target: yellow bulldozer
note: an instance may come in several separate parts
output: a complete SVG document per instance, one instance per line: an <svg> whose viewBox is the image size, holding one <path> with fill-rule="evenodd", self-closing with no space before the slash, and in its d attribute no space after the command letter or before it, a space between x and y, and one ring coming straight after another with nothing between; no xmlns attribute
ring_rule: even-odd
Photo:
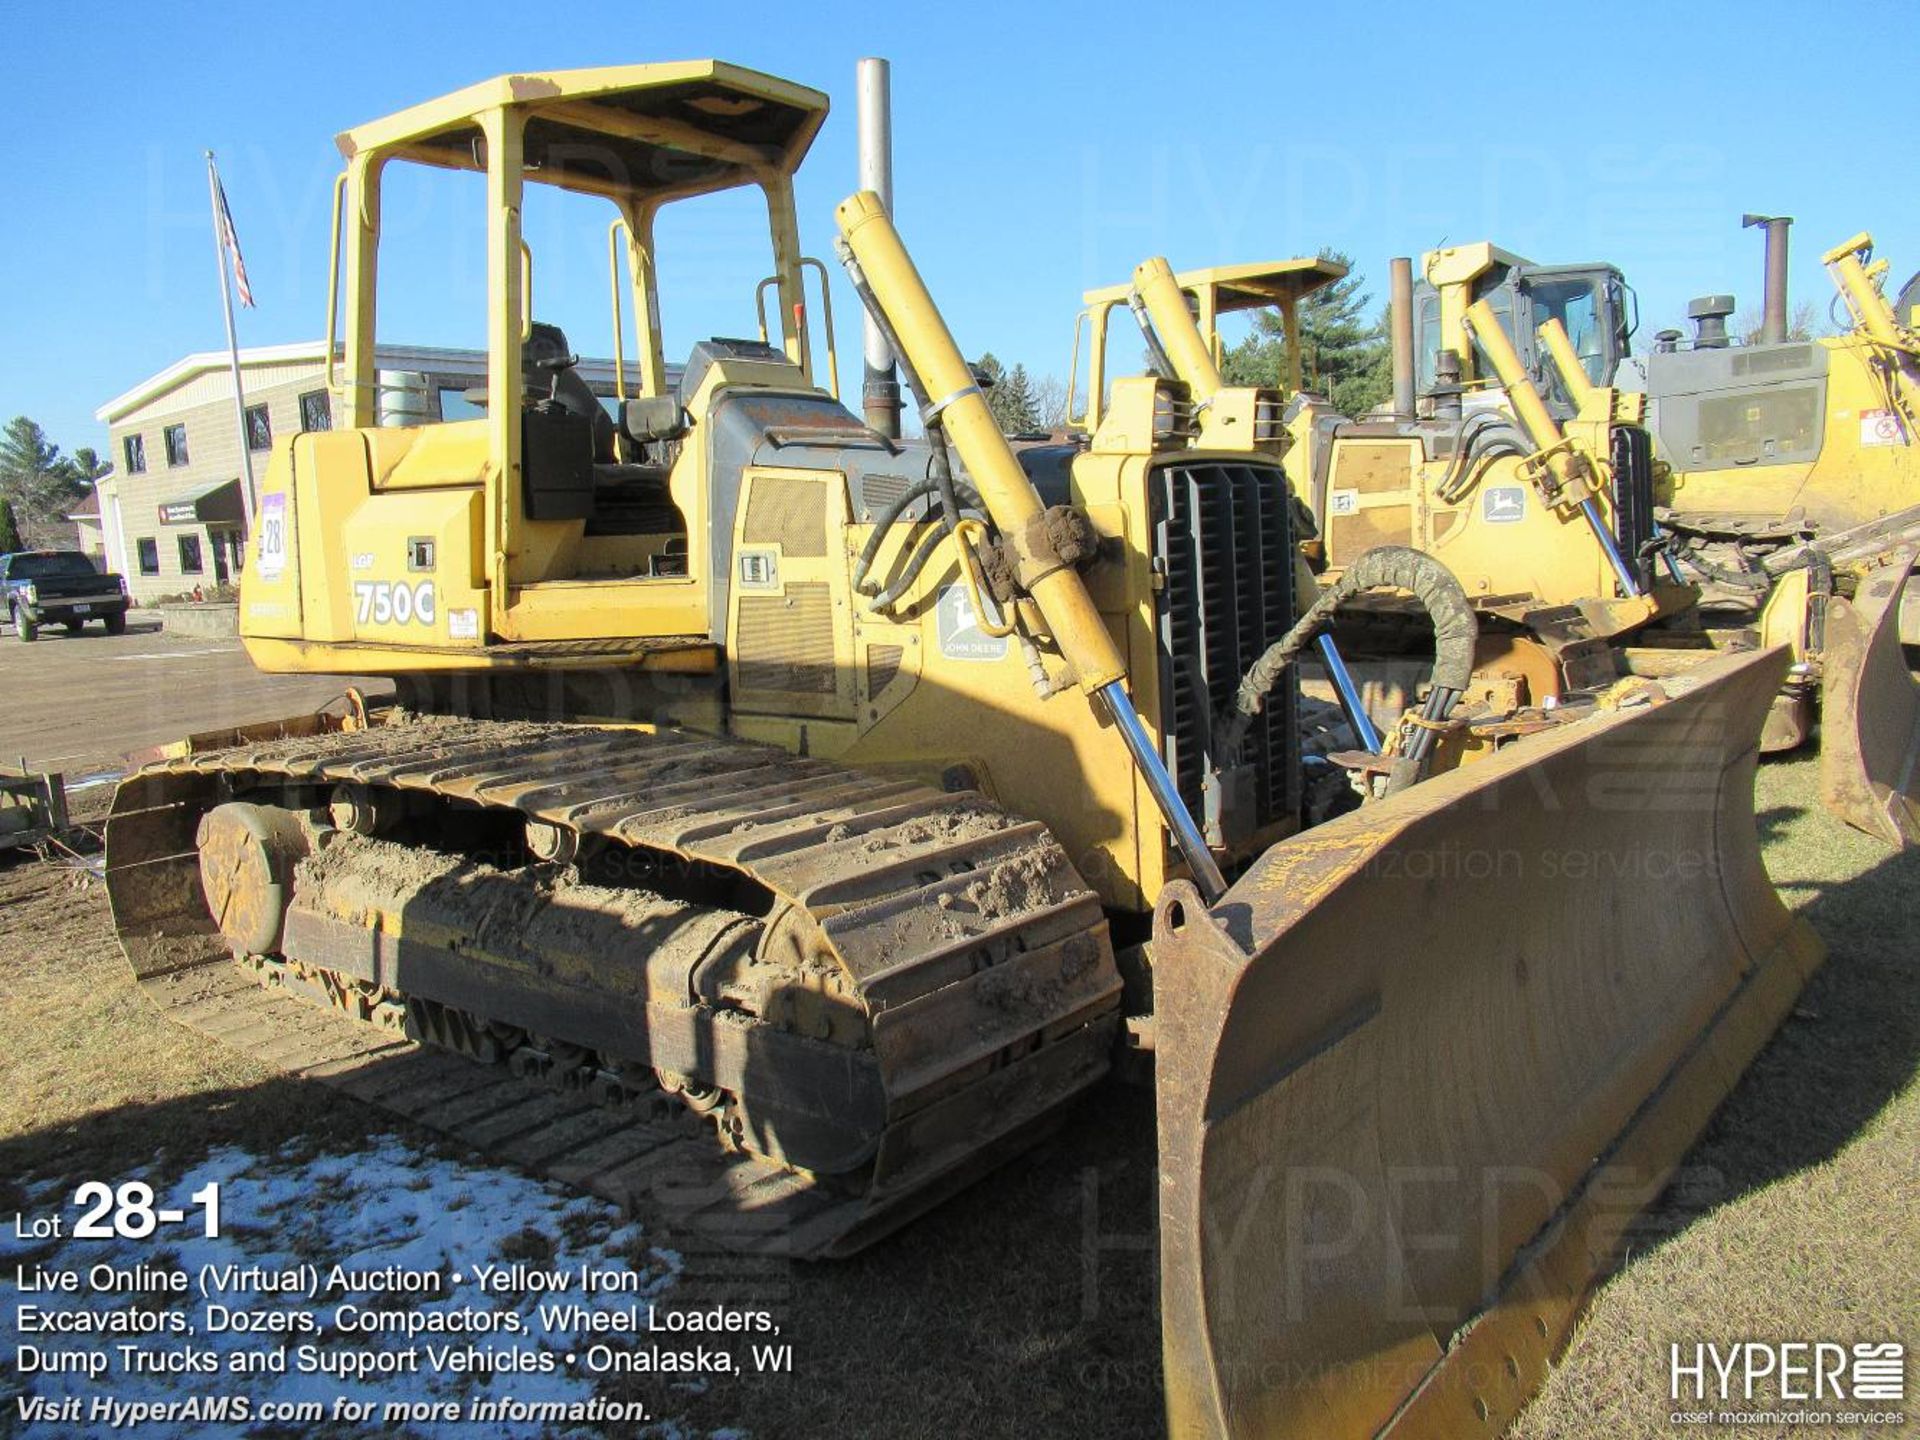
<svg viewBox="0 0 1920 1440"><path fill-rule="evenodd" d="M342 133L335 236L345 260L335 430L278 437L263 480L239 606L244 646L263 670L391 676L395 698L188 740L120 784L107 827L106 884L139 985L178 1021L548 1174L654 1204L729 1243L805 1258L868 1245L1063 1122L1127 1044L1152 1054L1158 1098L1167 1412L1175 1436L1494 1435L1526 1400L1622 1235L1782 1016L1821 952L1765 880L1751 807L1756 735L1788 662L1783 648L1714 657L1621 705L1566 705L1464 766L1438 745L1403 753L1389 793L1307 828L1311 790L1345 782L1303 761L1292 659L1322 621L1297 581L1296 501L1281 465L1255 447L1209 441L1186 384L1154 375L1117 380L1094 435L1011 449L878 198L863 190L839 206L837 253L899 362L924 432L904 440L868 428L817 378L832 319L809 304L792 181L828 109L819 91L716 61L505 76ZM379 404L381 198L392 174L410 166L469 173L484 194L488 368L481 416L436 420ZM608 234L622 391L612 414L576 380L569 338L534 312L535 259L521 222L538 189L582 199ZM670 369L662 336L674 209L733 192L765 210L768 252L737 292L742 317L776 300L762 338L702 338ZM1458 664L1474 622L1438 567L1404 549L1366 563L1431 591ZM1215 394L1211 414L1271 427L1271 393Z"/></svg>
<svg viewBox="0 0 1920 1440"><path fill-rule="evenodd" d="M1788 643L1795 660L1763 735L1763 751L1791 750L1808 740L1816 701L1822 705L1821 794L1837 815L1897 846L1920 839L1916 761L1920 756L1920 701L1900 649L1900 600L1920 533L1908 415L1915 403L1913 342L1863 263L1872 243L1862 235L1824 257L1859 324L1839 340L1727 347L1724 327L1730 296L1696 302L1703 339L1683 352L1667 336L1653 355L1630 361L1631 292L1611 265L1538 266L1483 242L1428 253L1416 285L1409 260L1393 261L1394 399L1375 414L1350 419L1308 393L1288 406L1285 453L1321 532L1310 547L1330 578L1379 543L1409 544L1446 561L1483 615L1481 693L1512 705L1551 703L1624 672L1658 677L1693 664L1700 649ZM1169 351L1170 372L1218 365L1217 291L1271 288L1300 262L1165 274L1159 306L1143 313L1148 331L1202 330ZM1398 712L1420 667L1369 655L1352 666L1375 711ZM1142 296L1157 283L1143 266L1130 288ZM1769 292L1768 316L1784 313L1783 295ZM1788 414L1801 416L1796 439L1780 429Z"/></svg>
<svg viewBox="0 0 1920 1440"><path fill-rule="evenodd" d="M1851 323L1833 338L1793 340L1788 333L1786 217L1748 215L1768 238L1761 326L1748 344L1734 345L1725 323L1736 307L1732 295L1701 296L1688 309L1698 331L1690 347L1669 330L1641 357L1628 353L1636 319L1631 291L1616 268L1597 264L1542 267L1483 243L1428 253L1406 309L1416 382L1447 366L1471 383L1497 383L1493 404L1518 416L1527 444L1541 454L1570 441L1601 403L1618 415L1625 404L1653 444L1652 517L1637 539L1673 576L1700 586L1698 612L1677 622L1723 643L1788 642L1795 662L1763 735L1763 751L1789 751L1808 741L1816 708L1822 721L1822 797L1841 818L1898 846L1920 840L1914 769L1920 754L1920 707L1900 647L1903 593L1912 634L1914 599L1905 582L1920 538L1920 470L1916 469L1916 413L1920 413L1920 346L1913 327L1914 282L1898 304L1889 301L1870 235L1854 235L1822 256ZM1676 643L1669 622L1655 642Z"/></svg>

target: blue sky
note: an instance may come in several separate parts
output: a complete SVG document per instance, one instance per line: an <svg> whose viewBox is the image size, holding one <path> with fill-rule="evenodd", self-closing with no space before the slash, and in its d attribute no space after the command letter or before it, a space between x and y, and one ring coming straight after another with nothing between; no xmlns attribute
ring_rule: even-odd
<svg viewBox="0 0 1920 1440"><path fill-rule="evenodd" d="M499 72L717 55L827 90L835 107L799 185L803 236L810 251L830 258L831 206L854 186L853 76L857 57L878 53L894 61L897 217L964 348L1064 375L1079 292L1122 279L1148 253L1188 266L1347 249L1379 295L1389 255L1485 237L1541 261L1611 259L1638 290L1646 332L1679 321L1689 296L1717 289L1758 300L1760 241L1737 224L1743 209L1795 215L1794 296L1828 305L1818 251L1866 227L1903 281L1920 263L1920 203L1898 135L1920 24L1910 0L1836 10L1766 1L1505 10L1458 39L1433 5L1009 6L530 4L336 4L321 6L9 5L6 117L15 140L0 231L0 416L33 415L65 449L105 442L94 408L185 352L222 346L201 151L217 149L260 307L239 317L243 345L310 339L322 331L334 131ZM428 184L387 208L396 253L382 334L419 343L468 344L480 335L480 246L471 194ZM702 333L752 333L751 282L763 268L754 217L719 202L663 236L669 359ZM529 213L541 313L566 325L576 350L606 354L604 226L599 214ZM844 362L858 374L857 313L844 284L836 293Z"/></svg>

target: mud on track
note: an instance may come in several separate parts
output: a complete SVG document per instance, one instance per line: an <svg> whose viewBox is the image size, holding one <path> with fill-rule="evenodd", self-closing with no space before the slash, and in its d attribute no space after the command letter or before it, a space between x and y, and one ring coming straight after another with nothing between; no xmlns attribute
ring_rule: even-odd
<svg viewBox="0 0 1920 1440"><path fill-rule="evenodd" d="M1910 1165L1920 1138L1920 945L1911 934L1920 856L1894 857L1820 811L1811 761L1762 767L1758 803L1768 863L1789 904L1807 911L1832 951L1792 1018L1750 1071L1641 1232L1631 1264L1601 1291L1567 1356L1513 1432L1526 1440L1669 1437L1665 1342L1750 1335L1920 1338L1920 1302L1909 1263L1920 1222ZM1065 1134L855 1260L818 1266L731 1261L690 1248L679 1297L753 1297L774 1306L795 1342L800 1383L761 1379L690 1398L680 1417L707 1430L733 1424L763 1437L827 1430L871 1436L1144 1437L1160 1434L1159 1343L1152 1228L1155 1200L1151 1097L1116 1085L1101 1088L1077 1109ZM0 868L0 1187L20 1174L112 1175L155 1160L182 1172L218 1143L352 1148L361 1136L395 1123L367 1105L271 1075L262 1065L174 1027L136 990L112 936L101 886L31 860ZM642 1212L650 1243L678 1246L683 1238ZM18 1201L0 1188L0 1226ZM432 1138L401 1127L423 1149Z"/></svg>

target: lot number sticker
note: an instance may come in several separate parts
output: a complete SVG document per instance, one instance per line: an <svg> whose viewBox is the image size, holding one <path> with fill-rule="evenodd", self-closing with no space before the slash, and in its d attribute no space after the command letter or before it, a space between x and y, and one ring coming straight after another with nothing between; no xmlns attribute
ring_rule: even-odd
<svg viewBox="0 0 1920 1440"><path fill-rule="evenodd" d="M273 492L262 499L259 520L256 560L259 578L270 581L279 579L285 570L288 542L285 492Z"/></svg>

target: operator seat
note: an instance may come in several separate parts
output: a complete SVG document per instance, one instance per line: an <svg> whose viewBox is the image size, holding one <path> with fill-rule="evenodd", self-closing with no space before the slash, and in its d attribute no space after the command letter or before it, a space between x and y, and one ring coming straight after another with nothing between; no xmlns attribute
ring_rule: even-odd
<svg viewBox="0 0 1920 1440"><path fill-rule="evenodd" d="M527 404L547 403L587 421L593 426L594 459L598 463L616 463L617 426L574 366L578 363L560 326L534 321L522 346L523 386Z"/></svg>

